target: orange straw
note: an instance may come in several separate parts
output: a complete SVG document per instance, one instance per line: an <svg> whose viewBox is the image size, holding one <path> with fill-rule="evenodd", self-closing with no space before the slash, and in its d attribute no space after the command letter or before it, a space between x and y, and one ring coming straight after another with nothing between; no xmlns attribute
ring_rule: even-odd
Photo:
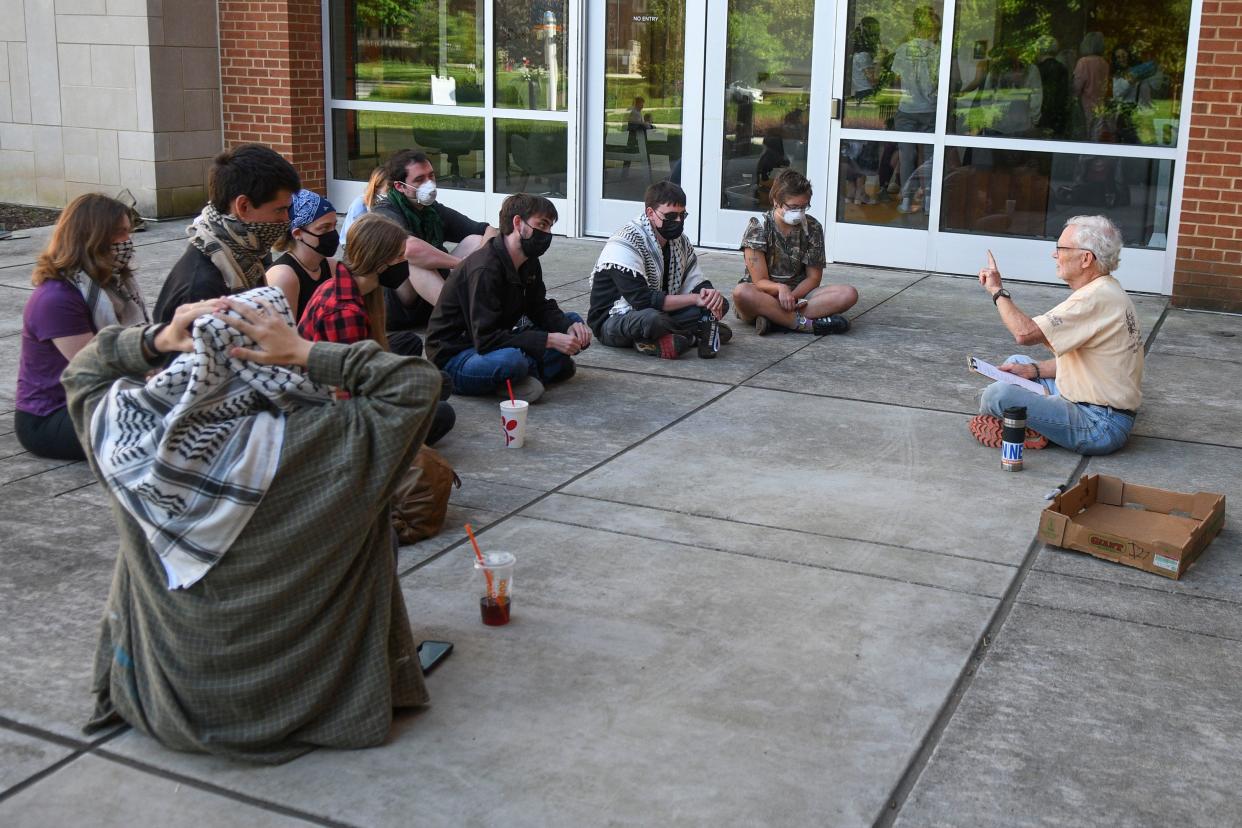
<svg viewBox="0 0 1242 828"><path fill-rule="evenodd" d="M507 385L512 407L516 409L516 403L513 390L511 380L506 378Z"/></svg>
<svg viewBox="0 0 1242 828"><path fill-rule="evenodd" d="M471 527L468 523L465 526L465 530L471 543L478 562L483 569L487 584L488 596L491 600L499 602L496 597L493 581L493 575L491 571L487 566Z"/></svg>

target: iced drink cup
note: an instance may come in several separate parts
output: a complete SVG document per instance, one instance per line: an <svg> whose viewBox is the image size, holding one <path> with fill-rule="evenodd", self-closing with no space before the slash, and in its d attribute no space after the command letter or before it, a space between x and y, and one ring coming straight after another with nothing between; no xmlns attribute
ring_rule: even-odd
<svg viewBox="0 0 1242 828"><path fill-rule="evenodd" d="M502 430L506 448L521 448L524 444L528 409L530 404L523 400L510 401L506 400L500 403L500 410L502 421Z"/></svg>
<svg viewBox="0 0 1242 828"><path fill-rule="evenodd" d="M476 560L474 567L479 574L478 579L481 616L484 624L490 626L499 626L506 625L510 619L513 586L512 582L515 558L510 552L489 552L482 555L482 561Z"/></svg>

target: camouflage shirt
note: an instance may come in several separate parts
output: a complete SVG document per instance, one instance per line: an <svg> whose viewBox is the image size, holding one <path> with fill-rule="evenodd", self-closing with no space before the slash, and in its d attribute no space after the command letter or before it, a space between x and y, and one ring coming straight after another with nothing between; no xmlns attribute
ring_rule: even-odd
<svg viewBox="0 0 1242 828"><path fill-rule="evenodd" d="M761 218L751 218L741 241L742 249L749 248L763 252L767 263L768 279L795 288L806 276L806 267L823 267L825 263L825 249L823 227L817 220L809 215L787 236L782 235L777 228L771 210ZM748 268L741 281L753 282Z"/></svg>

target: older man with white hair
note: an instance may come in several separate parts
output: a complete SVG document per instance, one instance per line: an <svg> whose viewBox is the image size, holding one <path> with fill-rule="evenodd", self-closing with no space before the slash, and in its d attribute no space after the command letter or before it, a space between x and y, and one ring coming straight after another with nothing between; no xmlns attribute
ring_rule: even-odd
<svg viewBox="0 0 1242 828"><path fill-rule="evenodd" d="M979 270L979 281L991 296L1007 329L1020 345L1046 345L1055 358L1039 362L1023 355L1010 356L1000 369L1044 385L1047 395L998 381L983 391L979 415L970 421L971 432L984 444L995 448L1001 441L1001 417L1005 409L1021 405L1027 409L1027 447L1040 449L1049 441L1084 455L1110 454L1125 445L1140 404L1144 359L1143 340L1133 302L1111 274L1118 264L1123 239L1117 227L1104 216L1080 216L1069 219L1053 251L1057 274L1073 291L1064 302L1033 319L1021 311L1003 285L994 259L989 255L989 266Z"/></svg>

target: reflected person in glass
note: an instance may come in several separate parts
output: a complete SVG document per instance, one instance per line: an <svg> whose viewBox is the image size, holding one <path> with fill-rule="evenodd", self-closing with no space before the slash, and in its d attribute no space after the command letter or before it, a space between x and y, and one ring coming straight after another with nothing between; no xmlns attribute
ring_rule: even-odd
<svg viewBox="0 0 1242 828"><path fill-rule="evenodd" d="M824 232L819 221L807 214L812 194L810 182L800 173L788 168L777 177L772 190L774 208L759 218L751 218L742 240L746 272L733 292L736 317L753 325L761 337L774 327L818 335L843 333L849 329L849 321L841 314L857 302L858 291L849 285L821 285L825 256Z"/></svg>
<svg viewBox="0 0 1242 828"><path fill-rule="evenodd" d="M940 17L932 6L919 6L914 11L912 37L895 50L891 71L899 77L902 94L894 120L894 128L899 131L916 132L930 132L934 131L938 80ZM929 156L928 149L922 145L902 142L899 146L901 185L907 185L916 168Z"/></svg>
<svg viewBox="0 0 1242 828"><path fill-rule="evenodd" d="M1049 441L1083 455L1110 454L1125 445L1142 398L1141 385L1144 364L1143 339L1134 305L1112 273L1118 265L1122 242L1121 232L1107 217L1078 215L1068 221L1052 253L1058 277L1074 291L1063 303L1033 318L1022 312L1004 286L994 258L988 253L988 263L977 275L1000 314L1001 320L1020 346L1042 345L1053 351L1053 359L1037 361L1024 354L1011 355L999 369L1043 386L1043 394L1006 382L995 382L983 391L979 414L969 422L971 432L982 444L995 448L1001 444L1001 418L1008 407L1026 407L1028 430L1026 446L1040 449Z"/></svg>

